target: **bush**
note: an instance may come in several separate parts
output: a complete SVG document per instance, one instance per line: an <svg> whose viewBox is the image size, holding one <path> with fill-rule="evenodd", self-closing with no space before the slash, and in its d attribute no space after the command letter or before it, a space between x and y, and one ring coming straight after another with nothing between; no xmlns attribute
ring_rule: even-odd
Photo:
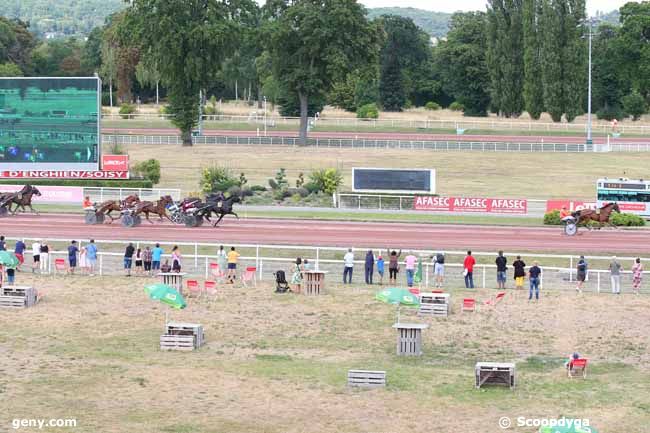
<svg viewBox="0 0 650 433"><path fill-rule="evenodd" d="M150 159L135 164L132 168L133 173L138 176L140 176L147 180L150 180L153 184L157 184L160 180L161 174L160 164L158 160L154 159Z"/></svg>
<svg viewBox="0 0 650 433"><path fill-rule="evenodd" d="M122 179L118 180L84 179L30 179L30 185L51 186L68 186L91 187L127 188L142 188L149 189L153 187L153 183L149 180L144 180L134 179L130 180ZM15 185L17 180L6 180L0 181L0 184L5 185Z"/></svg>
<svg viewBox="0 0 650 433"><path fill-rule="evenodd" d="M106 92L102 92L102 106L111 106L110 94L107 90ZM116 105L115 96L116 96L114 91L113 96L113 105Z"/></svg>
<svg viewBox="0 0 650 433"><path fill-rule="evenodd" d="M159 114L164 115L170 114L168 108L167 110L167 106L161 106L158 111Z"/></svg>
<svg viewBox="0 0 650 433"><path fill-rule="evenodd" d="M259 192L266 192L267 190L267 188L261 185L253 185L249 188L250 190L250 191L254 193Z"/></svg>
<svg viewBox="0 0 650 433"><path fill-rule="evenodd" d="M277 182L273 179L269 179L268 182L271 189L275 191L275 190L279 189L279 186Z"/></svg>
<svg viewBox="0 0 650 433"><path fill-rule="evenodd" d="M318 184L312 181L306 183L302 186L311 194L316 193L320 191L319 188L320 188Z"/></svg>
<svg viewBox="0 0 650 433"><path fill-rule="evenodd" d="M269 179L269 184L273 190L284 189L288 188L289 183L286 177L286 172L284 168L280 168L276 174L274 179Z"/></svg>
<svg viewBox="0 0 650 433"><path fill-rule="evenodd" d="M250 188L242 188L241 191L241 196L242 198L247 197L251 197L255 194L254 193Z"/></svg>
<svg viewBox="0 0 650 433"><path fill-rule="evenodd" d="M624 109L627 113L633 117L633 121L636 121L640 119L642 115L646 113L647 109L646 101L642 95L638 91L633 91L632 93L626 96L622 99Z"/></svg>
<svg viewBox="0 0 650 433"><path fill-rule="evenodd" d="M379 111L377 106L374 102L370 104L367 104L362 106L357 109L357 118L366 119L377 119L379 116Z"/></svg>
<svg viewBox="0 0 650 433"><path fill-rule="evenodd" d="M299 188L303 186L305 184L304 173L300 172L296 181L296 187Z"/></svg>
<svg viewBox="0 0 650 433"><path fill-rule="evenodd" d="M449 109L452 111L464 111L465 109L464 105L457 101L453 101L449 106Z"/></svg>
<svg viewBox="0 0 650 433"><path fill-rule="evenodd" d="M613 106L607 105L598 110L596 114L597 118L602 120L606 120L610 121L614 119L622 119L626 117L626 115L621 107L617 105Z"/></svg>
<svg viewBox="0 0 650 433"><path fill-rule="evenodd" d="M218 191L224 192L233 186L238 186L239 180L234 177L228 168L221 166L213 165L215 166L203 168L199 185L202 192L206 194Z"/></svg>
<svg viewBox="0 0 650 433"><path fill-rule="evenodd" d="M321 191L329 195L333 194L339 187L342 183L343 179L341 174L338 169L323 169L312 172L310 176L310 181L315 184L316 184L318 188L317 191Z"/></svg>
<svg viewBox="0 0 650 433"><path fill-rule="evenodd" d="M435 102L427 102L425 106L426 111L427 110L434 111L441 109L441 106Z"/></svg>
<svg viewBox="0 0 650 433"><path fill-rule="evenodd" d="M645 226L646 222L643 218L639 216L634 214L624 213L614 213L611 218L610 222L616 226L623 226L630 227L634 226L638 227L641 226Z"/></svg>
<svg viewBox="0 0 650 433"><path fill-rule="evenodd" d="M126 154L126 152L122 145L119 143L114 142L110 144L109 150L111 155L122 155Z"/></svg>
<svg viewBox="0 0 650 433"><path fill-rule="evenodd" d="M296 191L296 193L302 197L302 198L306 197L310 194L309 190L304 187L298 187Z"/></svg>
<svg viewBox="0 0 650 433"><path fill-rule="evenodd" d="M236 185L234 186L229 187L226 193L227 196L232 196L236 195L242 197L242 188L239 186Z"/></svg>
<svg viewBox="0 0 650 433"><path fill-rule="evenodd" d="M119 113L123 119L128 119L130 114L133 114L137 112L137 110L136 106L132 104L125 103L120 106Z"/></svg>
<svg viewBox="0 0 650 433"><path fill-rule="evenodd" d="M554 210L550 212L547 212L544 216L544 225L561 225L562 223L560 218L560 214L559 210Z"/></svg>

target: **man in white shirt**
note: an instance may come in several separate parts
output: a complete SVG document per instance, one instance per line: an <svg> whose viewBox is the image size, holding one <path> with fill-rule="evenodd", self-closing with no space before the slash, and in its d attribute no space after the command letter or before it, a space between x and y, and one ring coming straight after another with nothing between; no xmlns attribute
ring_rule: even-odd
<svg viewBox="0 0 650 433"><path fill-rule="evenodd" d="M40 253L41 245L39 241L38 240L34 242L33 241L32 248L33 259L32 272L34 273L36 269L40 268Z"/></svg>
<svg viewBox="0 0 650 433"><path fill-rule="evenodd" d="M348 249L348 252L344 256L344 265L343 282L344 284L349 283L351 284L353 271L354 261L354 254L352 253L352 249ZM346 278L349 274L349 277L346 281Z"/></svg>

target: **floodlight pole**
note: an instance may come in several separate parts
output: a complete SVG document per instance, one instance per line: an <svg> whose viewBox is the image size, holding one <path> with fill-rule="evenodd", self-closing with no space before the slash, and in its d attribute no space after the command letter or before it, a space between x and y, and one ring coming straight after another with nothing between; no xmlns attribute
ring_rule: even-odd
<svg viewBox="0 0 650 433"><path fill-rule="evenodd" d="M264 97L264 135L266 138L267 134L267 99L265 95Z"/></svg>
<svg viewBox="0 0 650 433"><path fill-rule="evenodd" d="M592 50L593 28L594 19L589 19L588 22L589 27L588 42L588 109L587 132L587 146L593 145L592 130Z"/></svg>

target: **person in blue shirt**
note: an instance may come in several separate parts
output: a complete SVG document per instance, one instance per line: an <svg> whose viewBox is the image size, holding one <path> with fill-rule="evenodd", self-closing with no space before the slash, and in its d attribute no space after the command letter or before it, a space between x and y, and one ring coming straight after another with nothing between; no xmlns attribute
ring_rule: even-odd
<svg viewBox="0 0 650 433"><path fill-rule="evenodd" d="M164 252L159 243L156 243L156 244L152 251L152 270L160 270L160 266L162 255Z"/></svg>
<svg viewBox="0 0 650 433"><path fill-rule="evenodd" d="M94 276L94 272L96 267L97 259L97 247L94 240L92 238L86 248L86 258L90 276Z"/></svg>
<svg viewBox="0 0 650 433"><path fill-rule="evenodd" d="M15 245L14 253L19 262L18 268L19 270L20 266L24 263L24 252L26 248L26 245L23 240L18 240Z"/></svg>
<svg viewBox="0 0 650 433"><path fill-rule="evenodd" d="M77 265L77 255L78 251L77 242L73 239L68 247L69 272L69 273L74 275L74 271Z"/></svg>
<svg viewBox="0 0 650 433"><path fill-rule="evenodd" d="M529 296L529 301L531 301L533 297L533 292L535 292L535 299L539 301L539 296L540 276L542 272L541 267L540 269L536 260L533 265L529 270L529 281L530 285Z"/></svg>
<svg viewBox="0 0 650 433"><path fill-rule="evenodd" d="M383 283L383 278L384 274L385 266L384 260L381 255L377 258L376 266L377 264L377 271L380 277L380 279L379 284L382 285Z"/></svg>

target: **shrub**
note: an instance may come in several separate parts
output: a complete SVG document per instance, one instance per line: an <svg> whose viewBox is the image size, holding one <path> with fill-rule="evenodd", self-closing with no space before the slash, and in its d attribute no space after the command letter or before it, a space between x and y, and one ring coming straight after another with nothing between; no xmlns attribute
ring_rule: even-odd
<svg viewBox="0 0 650 433"><path fill-rule="evenodd" d="M560 218L560 214L559 210L554 210L550 212L547 212L544 216L544 225L561 225L562 223Z"/></svg>
<svg viewBox="0 0 650 433"><path fill-rule="evenodd" d="M367 104L362 106L357 109L357 118L366 119L377 119L379 116L379 111L377 106L374 102L370 104Z"/></svg>
<svg viewBox="0 0 650 433"><path fill-rule="evenodd" d="M342 183L343 179L341 174L338 169L329 168L331 169L323 169L312 172L310 176L310 181L318 186L317 191L321 191L325 193L330 195L334 193Z"/></svg>
<svg viewBox="0 0 650 433"><path fill-rule="evenodd" d="M453 101L449 106L449 109L452 111L464 111L465 109L464 105L457 101Z"/></svg>
<svg viewBox="0 0 650 433"><path fill-rule="evenodd" d="M109 150L110 154L115 155L122 155L126 154L126 152L123 146L119 143L114 142L110 144Z"/></svg>
<svg viewBox="0 0 650 433"><path fill-rule="evenodd" d="M243 187L245 185L249 182L248 181L244 173L242 171L239 176L239 186Z"/></svg>
<svg viewBox="0 0 650 433"><path fill-rule="evenodd" d="M161 174L160 164L158 160L154 159L150 159L135 164L132 168L132 170L135 175L143 177L145 179L150 180L153 184L157 184L160 180Z"/></svg>
<svg viewBox="0 0 650 433"><path fill-rule="evenodd" d="M610 222L616 226L625 226L629 227L634 226L645 226L646 222L643 218L639 216L634 214L624 213L614 213L611 218Z"/></svg>
<svg viewBox="0 0 650 433"><path fill-rule="evenodd" d="M257 192L266 192L267 190L267 188L261 185L253 185L249 188L250 190L250 191L254 193Z"/></svg>
<svg viewBox="0 0 650 433"><path fill-rule="evenodd" d="M105 106L111 106L110 94L107 90L106 92L102 92L102 105ZM114 105L116 101L115 100L115 93L113 93L113 101Z"/></svg>
<svg viewBox="0 0 650 433"><path fill-rule="evenodd" d="M619 105L614 105L616 106L606 105L597 111L596 115L598 119L610 121L614 119L622 119L626 117L626 115Z"/></svg>
<svg viewBox="0 0 650 433"><path fill-rule="evenodd" d="M622 98L623 106L625 110L628 114L632 116L634 122L639 120L643 114L647 113L647 107L646 102L643 96L637 91L633 91L632 93Z"/></svg>
<svg viewBox="0 0 650 433"><path fill-rule="evenodd" d="M137 112L137 110L136 106L132 104L125 103L120 106L119 113L123 119L128 119L130 114L133 114Z"/></svg>
<svg viewBox="0 0 650 433"><path fill-rule="evenodd" d="M232 196L236 195L242 197L242 189L240 186L234 185L236 186L231 186L231 187L227 189L226 194L228 196Z"/></svg>
<svg viewBox="0 0 650 433"><path fill-rule="evenodd" d="M304 174L301 172L300 172L296 181L296 187L298 188L302 187L305 183Z"/></svg>
<svg viewBox="0 0 650 433"><path fill-rule="evenodd" d="M246 197L250 197L254 195L254 192L249 188L242 188L241 191L241 196L242 198Z"/></svg>
<svg viewBox="0 0 650 433"><path fill-rule="evenodd" d="M274 179L269 179L269 184L274 190L279 189L288 188L289 183L288 182L286 176L286 171L284 168L280 168L276 174Z"/></svg>
<svg viewBox="0 0 650 433"><path fill-rule="evenodd" d="M168 109L167 106L161 106L158 111L159 114L163 115L170 114Z"/></svg>
<svg viewBox="0 0 650 433"><path fill-rule="evenodd" d="M238 180L234 177L229 169L222 166L214 165L210 167L203 168L199 185L203 193L210 193L218 191L224 192L233 186L238 186Z"/></svg>
<svg viewBox="0 0 650 433"><path fill-rule="evenodd" d="M288 188L284 187L285 188L281 188L274 190L273 196L276 201L282 201L287 197L291 196L292 195Z"/></svg>
<svg viewBox="0 0 650 433"><path fill-rule="evenodd" d="M440 109L441 107L440 105L435 102L427 102L425 106L425 108L426 110L435 111Z"/></svg>
<svg viewBox="0 0 650 433"><path fill-rule="evenodd" d="M278 183L273 179L269 179L268 182L271 189L275 191L275 190L279 189Z"/></svg>
<svg viewBox="0 0 650 433"><path fill-rule="evenodd" d="M310 194L309 190L304 187L298 187L297 190L297 194L299 194L302 198L306 197Z"/></svg>
<svg viewBox="0 0 650 433"><path fill-rule="evenodd" d="M304 184L303 187L311 194L319 192L320 190L319 184L312 181L311 181Z"/></svg>
<svg viewBox="0 0 650 433"><path fill-rule="evenodd" d="M292 195L291 196L291 201L295 204L301 202L302 198L300 194L296 193Z"/></svg>

